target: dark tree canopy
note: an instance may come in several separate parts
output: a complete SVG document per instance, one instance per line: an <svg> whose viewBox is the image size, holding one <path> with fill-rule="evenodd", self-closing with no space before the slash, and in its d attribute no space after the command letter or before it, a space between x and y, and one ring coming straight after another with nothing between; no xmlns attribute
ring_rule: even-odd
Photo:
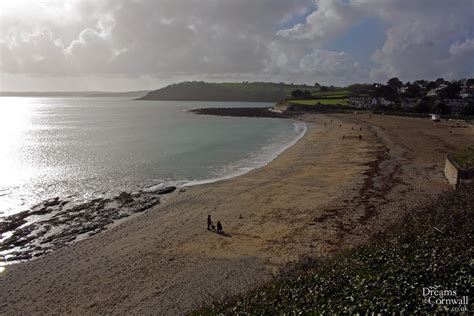
<svg viewBox="0 0 474 316"><path fill-rule="evenodd" d="M352 84L347 87L348 90L354 93L359 94L371 94L373 93L375 89L374 85L370 84Z"/></svg>
<svg viewBox="0 0 474 316"><path fill-rule="evenodd" d="M437 86L436 82L430 81L426 86L427 90L435 89Z"/></svg>
<svg viewBox="0 0 474 316"><path fill-rule="evenodd" d="M299 89L297 89L291 92L291 96L294 98L311 98L312 96L310 91L306 90L303 91Z"/></svg>
<svg viewBox="0 0 474 316"><path fill-rule="evenodd" d="M407 88L407 89L403 96L405 97L412 98L417 98L421 96L422 92L421 88L418 85L414 84L410 84Z"/></svg>
<svg viewBox="0 0 474 316"><path fill-rule="evenodd" d="M382 97L387 99L393 101L397 99L397 95L396 91L389 86L387 85L382 85L375 88L374 96L377 97Z"/></svg>
<svg viewBox="0 0 474 316"><path fill-rule="evenodd" d="M392 77L394 78L389 79L387 83L388 86L395 90L403 86L403 83L396 77Z"/></svg>
<svg viewBox="0 0 474 316"><path fill-rule="evenodd" d="M426 80L417 80L412 83L421 87L426 87L428 85L428 81Z"/></svg>
<svg viewBox="0 0 474 316"><path fill-rule="evenodd" d="M434 103L432 107L432 112L434 113L443 114L441 115L451 114L451 110L450 109L445 103L441 102L437 103Z"/></svg>
<svg viewBox="0 0 474 316"><path fill-rule="evenodd" d="M446 88L442 89L440 92L440 97L443 99L449 99L458 98L461 90L461 88L457 82L452 82L454 83L449 83Z"/></svg>
<svg viewBox="0 0 474 316"><path fill-rule="evenodd" d="M421 113L430 113L434 101L427 97L425 97L421 99L421 101L416 104L416 105L413 109L414 112Z"/></svg>
<svg viewBox="0 0 474 316"><path fill-rule="evenodd" d="M464 110L460 113L463 115L470 116L474 116L474 103L472 103L468 105L463 109Z"/></svg>

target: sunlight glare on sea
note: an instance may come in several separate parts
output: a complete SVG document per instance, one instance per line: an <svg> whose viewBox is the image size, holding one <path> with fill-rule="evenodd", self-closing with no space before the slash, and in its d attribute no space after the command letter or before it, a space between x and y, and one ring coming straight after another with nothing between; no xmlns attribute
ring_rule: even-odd
<svg viewBox="0 0 474 316"><path fill-rule="evenodd" d="M263 103L154 101L136 101L126 98L42 97L0 97L0 218L23 211L40 202L53 197L69 200L83 201L101 197L112 197L124 191L133 192L150 187L166 185L180 185L201 183L234 176L265 164L300 135L303 131L292 122L285 120L207 116L186 112L193 107L263 107L271 105Z"/></svg>
<svg viewBox="0 0 474 316"><path fill-rule="evenodd" d="M3 98L0 107L0 196L7 194L8 188L14 187L19 185L34 177L37 171L35 167L27 162L35 161L30 157L25 157L25 147L28 146L28 133L31 129L32 125L31 121L34 114L32 110L31 103L35 101L31 98L12 97L10 98Z"/></svg>

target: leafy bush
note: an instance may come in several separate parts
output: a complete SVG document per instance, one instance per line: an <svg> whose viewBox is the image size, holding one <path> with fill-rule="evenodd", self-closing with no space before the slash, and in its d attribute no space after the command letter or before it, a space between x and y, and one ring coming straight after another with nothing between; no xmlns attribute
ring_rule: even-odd
<svg viewBox="0 0 474 316"><path fill-rule="evenodd" d="M433 313L446 312L445 307L426 303L422 288L440 285L445 289L456 290L459 297L463 295L469 296L472 285L473 265L473 229L474 191L473 187L465 187L458 191L445 194L432 204L411 210L401 222L382 235L366 245L346 252L326 261L304 259L300 268L290 269L290 278L287 274L278 281L267 285L243 296L222 304L215 303L193 314L199 315L219 314L230 315L322 314L389 313ZM474 306L471 301L467 309L472 310Z"/></svg>
<svg viewBox="0 0 474 316"><path fill-rule="evenodd" d="M474 146L470 146L470 147L465 148L455 153L454 152L453 158L458 165L462 168L468 169L470 168L474 168Z"/></svg>

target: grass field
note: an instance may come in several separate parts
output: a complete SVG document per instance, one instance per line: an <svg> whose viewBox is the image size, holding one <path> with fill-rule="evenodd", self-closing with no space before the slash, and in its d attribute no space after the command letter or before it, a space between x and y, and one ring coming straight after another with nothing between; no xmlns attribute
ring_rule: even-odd
<svg viewBox="0 0 474 316"><path fill-rule="evenodd" d="M457 152L453 155L453 158L458 165L462 168L468 169L470 168L474 168L474 146L471 146Z"/></svg>
<svg viewBox="0 0 474 316"><path fill-rule="evenodd" d="M342 105L344 106L349 105L348 99L347 99L351 92L347 90L338 90L336 91L331 91L323 92L317 91L312 93L312 96L316 99L289 100L289 102L293 104L302 105L312 106L323 105Z"/></svg>
<svg viewBox="0 0 474 316"><path fill-rule="evenodd" d="M304 105L312 106L321 105L348 105L349 103L347 99L348 98L339 98L335 99L316 99L298 100L294 100L288 101L293 104Z"/></svg>

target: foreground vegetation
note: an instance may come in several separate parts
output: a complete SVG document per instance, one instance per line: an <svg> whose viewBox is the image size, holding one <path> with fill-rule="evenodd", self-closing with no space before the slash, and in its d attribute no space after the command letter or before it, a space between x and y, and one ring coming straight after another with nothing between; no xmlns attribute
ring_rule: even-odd
<svg viewBox="0 0 474 316"><path fill-rule="evenodd" d="M437 289L456 291L456 297L469 296L472 285L474 249L473 245L474 209L474 187L465 188L458 191L446 193L436 201L429 205L411 210L400 223L365 246L341 254L327 261L306 258L275 282L222 304L215 303L193 314L199 315L218 314L234 315L239 314L265 315L286 314L314 314L327 313L346 314L375 312L380 313L423 313L472 311L474 306L472 302L467 305L428 304L424 292L429 287L441 286Z"/></svg>
<svg viewBox="0 0 474 316"><path fill-rule="evenodd" d="M465 169L474 168L474 146L472 146L463 149L457 152L452 156L455 161L460 167Z"/></svg>

